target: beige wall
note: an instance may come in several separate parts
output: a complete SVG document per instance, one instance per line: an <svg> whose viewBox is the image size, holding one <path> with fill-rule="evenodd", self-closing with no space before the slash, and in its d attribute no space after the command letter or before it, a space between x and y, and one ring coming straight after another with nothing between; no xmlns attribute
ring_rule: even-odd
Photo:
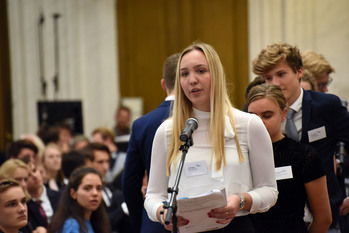
<svg viewBox="0 0 349 233"><path fill-rule="evenodd" d="M336 71L333 75L334 81L329 87L329 92L335 94L344 99L349 100L349 79L348 75L349 53L349 28L348 24L349 20L349 0L337 0L333 1L323 0L294 0L290 1L284 0L249 0L249 59L251 68L251 62L266 45L275 42L284 41L296 45L302 50L312 50L323 55L329 61ZM254 75L250 71L250 79L254 79Z"/></svg>
<svg viewBox="0 0 349 233"><path fill-rule="evenodd" d="M118 58L115 4L115 0L24 0L7 0L8 7L10 47L11 59L13 117L14 139L18 138L23 133L35 133L38 126L36 104L38 100L42 100L40 89L40 80L38 48L38 22L41 11L45 14L44 37L45 78L48 83L48 100L54 99L52 79L54 75L53 24L52 14L58 11L62 15L59 21L60 65L60 89L55 100L83 100L83 109L85 134L89 135L93 128L100 125L111 126L115 109L119 100ZM329 88L329 91L349 100L349 84L347 70L349 59L349 0L330 1L326 0L249 0L249 63L267 44L282 41L298 45L301 50L310 49L323 54L335 68L334 81ZM255 76L250 71L250 80Z"/></svg>
<svg viewBox="0 0 349 233"><path fill-rule="evenodd" d="M14 119L14 139L18 138L22 133L35 133L38 127L38 121L36 105L38 100L44 100L41 94L40 83L38 28L39 15L43 12L45 19L43 27L44 67L44 74L47 84L47 100L82 100L83 105L84 127L85 134L89 135L95 127L103 125L112 127L113 117L119 98L117 55L115 4L115 0L104 0L100 1L92 0L8 0L9 29L11 62L13 115ZM54 86L52 80L55 74L53 23L52 15L58 12L62 16L58 19L59 41L59 79L60 85L58 93L54 95Z"/></svg>

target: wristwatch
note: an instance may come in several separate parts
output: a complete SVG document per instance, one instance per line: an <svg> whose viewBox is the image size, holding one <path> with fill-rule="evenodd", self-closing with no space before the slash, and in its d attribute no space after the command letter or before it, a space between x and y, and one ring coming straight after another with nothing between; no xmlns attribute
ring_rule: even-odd
<svg viewBox="0 0 349 233"><path fill-rule="evenodd" d="M240 203L239 210L242 210L244 208L245 204L245 200L244 196L240 193L236 193L233 195L236 195L240 197Z"/></svg>

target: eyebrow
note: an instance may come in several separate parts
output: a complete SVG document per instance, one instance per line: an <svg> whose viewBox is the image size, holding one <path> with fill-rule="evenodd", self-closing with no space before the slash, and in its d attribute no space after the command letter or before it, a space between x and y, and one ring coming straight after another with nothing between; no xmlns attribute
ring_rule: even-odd
<svg viewBox="0 0 349 233"><path fill-rule="evenodd" d="M203 64L199 64L195 66L194 67L194 68L198 68L204 66L204 67L208 67L208 65ZM184 70L188 68L185 67L184 68L180 68L180 70Z"/></svg>
<svg viewBox="0 0 349 233"><path fill-rule="evenodd" d="M13 199L9 200L3 203L6 205L14 202L17 202L17 199ZM22 198L21 198L19 202L27 198L24 197Z"/></svg>

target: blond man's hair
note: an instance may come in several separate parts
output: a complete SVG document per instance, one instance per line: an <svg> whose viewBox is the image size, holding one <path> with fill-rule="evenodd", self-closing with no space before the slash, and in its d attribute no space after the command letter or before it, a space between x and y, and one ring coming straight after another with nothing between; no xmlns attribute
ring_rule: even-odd
<svg viewBox="0 0 349 233"><path fill-rule="evenodd" d="M317 80L323 76L331 73L336 71L335 70L325 58L323 55L315 53L315 52L308 50L304 51L301 55L302 56L303 64L304 69L308 71L311 75L311 76Z"/></svg>
<svg viewBox="0 0 349 233"><path fill-rule="evenodd" d="M176 165L180 157L178 149L182 143L179 139L179 137L187 119L194 116L193 115L192 103L185 95L180 85L180 64L184 55L194 50L201 51L205 56L207 60L211 77L210 104L210 124L209 129L212 152L211 163L213 159L213 154L215 157L215 167L217 170L221 168L222 164L226 165L224 136L225 124L225 117L228 115L231 124L235 133L235 138L240 162L244 160L237 135L235 124L233 117L233 108L229 98L226 86L226 80L224 70L218 55L214 48L207 44L195 42L181 53L177 67L175 89L175 98L173 110L173 125L170 146L168 152L166 165L167 169L167 174L170 175L170 168L172 164Z"/></svg>
<svg viewBox="0 0 349 233"><path fill-rule="evenodd" d="M263 75L272 69L280 62L285 61L295 73L302 67L302 58L299 50L297 46L293 46L283 42L279 42L281 43L276 43L269 45L264 49L260 53L256 59L252 63L252 71L257 75Z"/></svg>

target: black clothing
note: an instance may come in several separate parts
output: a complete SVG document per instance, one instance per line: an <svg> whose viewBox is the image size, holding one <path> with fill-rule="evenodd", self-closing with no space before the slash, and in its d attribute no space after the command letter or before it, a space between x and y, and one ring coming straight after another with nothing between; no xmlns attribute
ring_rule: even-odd
<svg viewBox="0 0 349 233"><path fill-rule="evenodd" d="M234 218L226 227L217 230L209 231L204 232L206 233L255 233L255 231L253 228L253 226L250 219L250 215L246 215L248 216L243 216Z"/></svg>
<svg viewBox="0 0 349 233"><path fill-rule="evenodd" d="M304 214L304 207L306 202L307 196L304 184L315 180L325 175L324 173L320 159L316 156L314 149L307 145L295 141L286 137L281 140L273 143L275 168L291 166L292 170L292 178L279 180L277 176L277 184L279 193L277 203L265 213L260 213L251 215L251 218L255 227L256 233L304 233L308 232L305 224L303 220Z"/></svg>

